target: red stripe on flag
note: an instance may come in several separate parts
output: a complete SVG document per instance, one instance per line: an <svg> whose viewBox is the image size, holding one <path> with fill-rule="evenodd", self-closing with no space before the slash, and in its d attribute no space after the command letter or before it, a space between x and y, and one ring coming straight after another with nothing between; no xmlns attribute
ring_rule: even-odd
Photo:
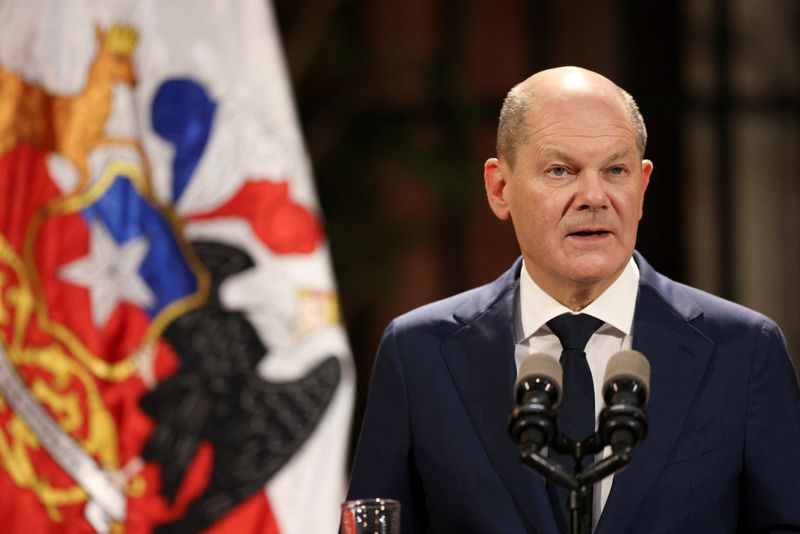
<svg viewBox="0 0 800 534"><path fill-rule="evenodd" d="M245 532L264 534L280 534L280 530L266 494L264 491L259 491L252 497L230 512L212 527L204 531L204 534L238 534Z"/></svg>
<svg viewBox="0 0 800 534"><path fill-rule="evenodd" d="M189 216L188 220L202 220L221 217L237 217L246 219L260 240L276 254L312 253L324 237L322 226L312 212L289 198L289 184L285 182L273 182L266 180L249 180L228 202L213 211Z"/></svg>
<svg viewBox="0 0 800 534"><path fill-rule="evenodd" d="M0 156L0 231L18 253L22 251L24 236L34 214L48 201L58 197L60 193L50 178L46 163L46 156L29 145L19 145Z"/></svg>

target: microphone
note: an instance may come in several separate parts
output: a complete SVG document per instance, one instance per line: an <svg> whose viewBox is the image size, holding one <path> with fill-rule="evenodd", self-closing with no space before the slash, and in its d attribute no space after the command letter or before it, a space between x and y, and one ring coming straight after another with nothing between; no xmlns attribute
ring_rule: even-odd
<svg viewBox="0 0 800 534"><path fill-rule="evenodd" d="M608 362L604 378L603 395L606 405L600 414L599 431L603 442L611 446L614 452L628 450L640 442L646 437L648 425L644 407L649 397L650 381L650 364L644 355L637 351L629 350L615 353Z"/></svg>
<svg viewBox="0 0 800 534"><path fill-rule="evenodd" d="M563 388L563 372L560 364L555 357L542 353L537 353L527 357L521 364L514 390L516 405L512 412L509 424L509 431L513 439L522 447L534 447L537 451L552 442L556 434L555 417L554 411L561 399Z"/></svg>

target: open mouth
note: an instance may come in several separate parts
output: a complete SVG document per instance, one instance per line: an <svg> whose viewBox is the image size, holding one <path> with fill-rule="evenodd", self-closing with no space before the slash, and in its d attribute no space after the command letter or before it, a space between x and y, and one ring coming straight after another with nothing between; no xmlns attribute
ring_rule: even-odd
<svg viewBox="0 0 800 534"><path fill-rule="evenodd" d="M597 237L605 235L611 232L604 230L594 230L592 231L581 231L570 233L569 236L586 237Z"/></svg>

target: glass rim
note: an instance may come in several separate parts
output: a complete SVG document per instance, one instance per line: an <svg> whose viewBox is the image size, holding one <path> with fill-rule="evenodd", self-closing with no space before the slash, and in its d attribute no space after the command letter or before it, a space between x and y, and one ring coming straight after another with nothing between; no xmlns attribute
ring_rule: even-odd
<svg viewBox="0 0 800 534"><path fill-rule="evenodd" d="M400 501L395 499L385 498L381 498L364 498L349 500L344 501L341 506L343 507L351 508L360 506L379 505L400 506Z"/></svg>

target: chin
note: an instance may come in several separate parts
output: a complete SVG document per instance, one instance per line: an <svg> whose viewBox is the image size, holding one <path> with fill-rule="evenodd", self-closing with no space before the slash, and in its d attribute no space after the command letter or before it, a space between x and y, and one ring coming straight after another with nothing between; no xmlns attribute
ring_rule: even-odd
<svg viewBox="0 0 800 534"><path fill-rule="evenodd" d="M617 277L624 268L628 260L617 258L609 258L604 256L600 258L580 258L570 262L566 269L569 274L569 278L576 282L585 285L591 285L603 282Z"/></svg>

